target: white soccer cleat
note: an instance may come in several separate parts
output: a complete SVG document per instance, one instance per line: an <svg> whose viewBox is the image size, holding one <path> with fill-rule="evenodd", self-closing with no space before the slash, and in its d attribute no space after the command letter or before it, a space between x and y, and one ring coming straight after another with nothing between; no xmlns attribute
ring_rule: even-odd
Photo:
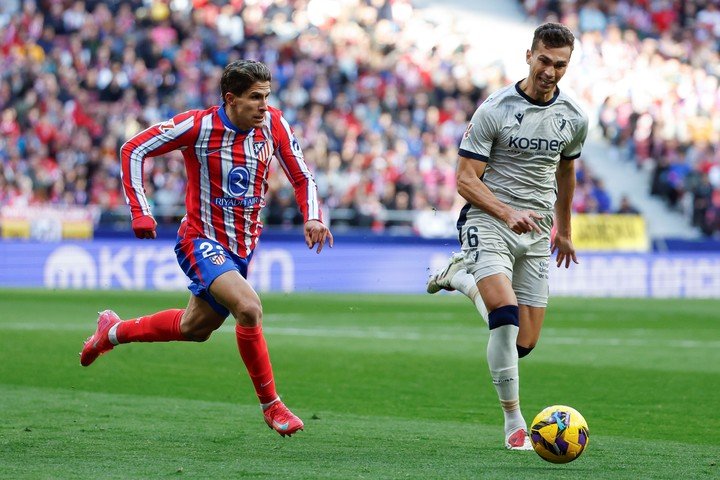
<svg viewBox="0 0 720 480"><path fill-rule="evenodd" d="M533 448L529 436L524 428L519 428L521 429L516 430L506 437L505 443L505 447L510 450L524 451L533 450Z"/></svg>
<svg viewBox="0 0 720 480"><path fill-rule="evenodd" d="M461 271L465 270L463 253L454 253L451 257L448 264L445 268L441 269L430 275L427 281L427 292L431 294L437 293L441 290L446 290L451 291L455 290L450 283L455 274Z"/></svg>

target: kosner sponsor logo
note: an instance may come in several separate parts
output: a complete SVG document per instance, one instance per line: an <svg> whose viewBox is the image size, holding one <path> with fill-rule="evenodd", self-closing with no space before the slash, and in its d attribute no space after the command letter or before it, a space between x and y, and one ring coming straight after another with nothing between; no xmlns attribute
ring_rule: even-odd
<svg viewBox="0 0 720 480"><path fill-rule="evenodd" d="M514 137L512 135L509 140L508 147L511 148L523 150L541 150L557 152L561 151L566 142L555 139L537 138Z"/></svg>

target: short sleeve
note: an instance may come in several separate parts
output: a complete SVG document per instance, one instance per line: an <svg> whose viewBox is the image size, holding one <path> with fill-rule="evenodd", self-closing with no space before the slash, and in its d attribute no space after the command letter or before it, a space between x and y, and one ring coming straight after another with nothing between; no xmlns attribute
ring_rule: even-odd
<svg viewBox="0 0 720 480"><path fill-rule="evenodd" d="M580 119L577 130L572 140L564 148L561 153L561 159L566 160L573 160L580 157L583 146L587 136L588 128L588 122L587 117L583 115Z"/></svg>
<svg viewBox="0 0 720 480"><path fill-rule="evenodd" d="M489 158L491 150L497 131L496 123L491 114L492 110L487 107L487 100L475 112L462 137L458 154L463 157L487 162Z"/></svg>

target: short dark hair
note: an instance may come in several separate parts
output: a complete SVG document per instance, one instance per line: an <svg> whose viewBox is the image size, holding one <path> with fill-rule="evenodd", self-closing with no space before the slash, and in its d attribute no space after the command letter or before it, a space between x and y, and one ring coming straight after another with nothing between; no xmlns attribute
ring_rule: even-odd
<svg viewBox="0 0 720 480"><path fill-rule="evenodd" d="M542 42L547 48L559 48L569 46L572 52L574 48L575 37L569 28L563 24L548 22L537 27L534 33L531 49L532 52L539 46L539 42Z"/></svg>
<svg viewBox="0 0 720 480"><path fill-rule="evenodd" d="M237 60L227 65L223 72L220 84L222 97L228 92L240 96L253 85L257 82L271 82L271 73L268 67L264 63L252 60Z"/></svg>

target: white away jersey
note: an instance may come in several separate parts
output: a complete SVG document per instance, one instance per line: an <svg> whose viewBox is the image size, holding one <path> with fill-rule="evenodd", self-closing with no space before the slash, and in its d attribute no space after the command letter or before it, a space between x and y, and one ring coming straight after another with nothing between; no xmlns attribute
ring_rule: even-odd
<svg viewBox="0 0 720 480"><path fill-rule="evenodd" d="M556 199L555 172L559 161L573 160L579 157L587 134L588 121L586 116L575 102L558 89L552 99L542 104L532 99L521 90L519 82L499 90L488 97L475 112L460 143L459 156L486 162L487 166L482 180L499 200L520 208L552 210Z"/></svg>

